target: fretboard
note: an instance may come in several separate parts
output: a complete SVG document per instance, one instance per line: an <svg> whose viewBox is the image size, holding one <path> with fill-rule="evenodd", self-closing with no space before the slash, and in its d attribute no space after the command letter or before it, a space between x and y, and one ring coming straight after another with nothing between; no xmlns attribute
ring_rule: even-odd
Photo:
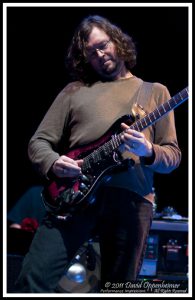
<svg viewBox="0 0 195 300"><path fill-rule="evenodd" d="M187 87L181 91L173 97L166 102L162 104L158 107L152 112L147 115L134 123L129 127L132 129L134 129L141 132L143 130L159 120L162 117L170 111L174 109L188 99L188 87Z"/></svg>

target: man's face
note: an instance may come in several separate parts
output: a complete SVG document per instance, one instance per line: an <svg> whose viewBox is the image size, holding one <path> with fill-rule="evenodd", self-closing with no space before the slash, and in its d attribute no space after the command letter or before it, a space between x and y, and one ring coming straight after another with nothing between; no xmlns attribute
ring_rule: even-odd
<svg viewBox="0 0 195 300"><path fill-rule="evenodd" d="M111 41L109 36L102 30L97 27L94 27L91 32L88 39L87 48L86 46L87 52L87 58L93 69L103 78L113 80L120 78L120 76L121 72L124 67L124 62L120 59L119 59L117 55L115 46L113 42Z"/></svg>

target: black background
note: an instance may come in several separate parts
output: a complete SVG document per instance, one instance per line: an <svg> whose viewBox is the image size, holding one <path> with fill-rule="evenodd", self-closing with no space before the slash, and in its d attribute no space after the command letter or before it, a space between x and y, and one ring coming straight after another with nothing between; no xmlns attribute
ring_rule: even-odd
<svg viewBox="0 0 195 300"><path fill-rule="evenodd" d="M76 27L83 18L89 15L98 14L108 18L121 27L123 31L131 35L136 43L138 52L138 62L132 73L147 81L160 82L167 86L172 96L173 96L188 85L188 7L141 7L138 3L138 7L116 7L112 6L106 7L80 7L73 5L73 7L7 7L7 144L7 180L8 210L13 205L29 186L40 183L39 177L33 170L27 155L27 146L30 139L50 105L63 87L67 84L69 79L64 66L65 53ZM175 109L175 117L178 140L182 153L182 161L178 169L169 174L156 174L155 181L158 211L167 206L172 206L183 216L188 216L188 101Z"/></svg>

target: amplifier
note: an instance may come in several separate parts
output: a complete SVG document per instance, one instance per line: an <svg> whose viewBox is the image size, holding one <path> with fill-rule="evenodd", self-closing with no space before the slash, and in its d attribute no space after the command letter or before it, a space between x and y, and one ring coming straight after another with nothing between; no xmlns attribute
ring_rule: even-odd
<svg viewBox="0 0 195 300"><path fill-rule="evenodd" d="M187 279L188 269L188 222L171 221L163 220L154 220L152 224L150 232L148 237L146 250L142 266L139 275L140 278L146 277L151 278L167 279L174 280Z"/></svg>
<svg viewBox="0 0 195 300"><path fill-rule="evenodd" d="M147 243L146 251L142 266L139 275L142 276L156 276L157 272L158 253L158 249L159 239L158 235L150 234L148 238Z"/></svg>

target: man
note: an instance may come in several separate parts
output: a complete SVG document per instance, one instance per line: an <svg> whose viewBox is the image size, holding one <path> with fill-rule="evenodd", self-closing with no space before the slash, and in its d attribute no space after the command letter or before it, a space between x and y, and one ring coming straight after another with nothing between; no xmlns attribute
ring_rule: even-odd
<svg viewBox="0 0 195 300"><path fill-rule="evenodd" d="M48 215L44 222L37 231L29 252L25 258L22 270L17 283L17 292L56 292L59 280L78 249L94 233L98 234L101 254L101 285L104 290L106 282L124 282L136 279L140 269L152 218L153 188L153 172L169 173L179 165L181 158L181 154L177 141L173 111L142 132L131 127L121 120L121 134L116 141L110 145L116 150L116 142L120 151L113 151L114 160L122 167L115 170L94 189L94 203L79 211L74 214L74 208L81 202L90 177L86 179L90 168L93 175L101 161L98 156L97 165L94 158L95 152L87 158L75 154L75 149L84 149L92 151L104 135L121 116L127 115L135 108L134 104L144 100L144 109L150 112L163 103L170 99L170 95L166 87L159 83L149 84L149 89L140 78L133 75L131 71L136 62L136 50L132 39L119 28L106 19L99 16L90 16L83 20L75 32L67 56L67 65L74 81L68 84L58 95L29 143L29 156L34 166L48 182L45 194L45 201L48 208ZM71 217L67 218L66 209L70 203L74 203L71 211ZM76 184L70 187L63 185L68 179ZM103 147L102 148L105 165L107 160L107 153ZM120 164L122 154L125 162L129 160L130 164ZM83 185L79 182L85 177ZM72 148L71 155L66 154ZM79 190L82 186L83 192Z"/></svg>

